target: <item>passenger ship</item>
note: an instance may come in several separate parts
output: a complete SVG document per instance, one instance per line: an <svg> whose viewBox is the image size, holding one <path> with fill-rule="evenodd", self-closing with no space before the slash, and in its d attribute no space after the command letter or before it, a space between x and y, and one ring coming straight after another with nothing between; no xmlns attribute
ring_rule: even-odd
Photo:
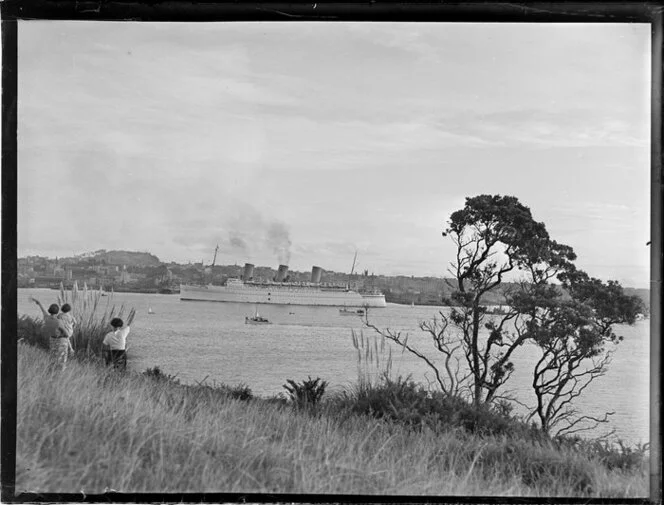
<svg viewBox="0 0 664 505"><path fill-rule="evenodd" d="M209 285L180 285L180 300L199 301L207 301L293 305L350 307L386 307L385 295L377 291L364 291L351 289L349 285L331 284L321 282L322 269L316 266L312 267L311 282L290 282L286 280L288 266L280 264L275 280L271 281L253 280L253 273L254 265L246 263L241 278L230 278L223 286Z"/></svg>

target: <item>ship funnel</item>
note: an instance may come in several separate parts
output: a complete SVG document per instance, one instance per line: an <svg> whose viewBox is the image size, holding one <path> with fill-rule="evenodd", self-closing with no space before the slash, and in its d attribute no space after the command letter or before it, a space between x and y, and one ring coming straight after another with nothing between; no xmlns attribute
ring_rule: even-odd
<svg viewBox="0 0 664 505"><path fill-rule="evenodd" d="M279 265L278 270L278 272L276 278L276 282L283 282L286 277L288 270L288 266L286 265Z"/></svg>
<svg viewBox="0 0 664 505"><path fill-rule="evenodd" d="M250 280L253 278L253 274L254 266L253 264L245 263L243 276L243 280L246 281Z"/></svg>
<svg viewBox="0 0 664 505"><path fill-rule="evenodd" d="M315 266L312 267L311 279L311 283L317 283L317 284L321 282L321 277L322 271L321 267Z"/></svg>

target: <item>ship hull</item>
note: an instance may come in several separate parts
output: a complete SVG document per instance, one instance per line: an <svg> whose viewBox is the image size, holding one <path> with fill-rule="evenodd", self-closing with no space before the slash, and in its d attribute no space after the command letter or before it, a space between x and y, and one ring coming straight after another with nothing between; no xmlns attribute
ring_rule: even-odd
<svg viewBox="0 0 664 505"><path fill-rule="evenodd" d="M323 288L304 288L275 285L259 287L241 284L232 286L209 286L180 285L180 300L187 301L207 301L264 304L293 305L351 307L386 307L384 294L362 293L351 290L327 290Z"/></svg>

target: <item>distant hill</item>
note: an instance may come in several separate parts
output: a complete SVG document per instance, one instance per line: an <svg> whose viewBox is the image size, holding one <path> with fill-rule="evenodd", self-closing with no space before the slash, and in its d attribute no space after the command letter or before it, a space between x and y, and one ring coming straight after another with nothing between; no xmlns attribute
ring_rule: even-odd
<svg viewBox="0 0 664 505"><path fill-rule="evenodd" d="M517 288L517 285L510 283L505 283L483 297L482 301L487 304L500 304L505 303L504 298L504 291L511 288ZM650 294L649 289L639 288L623 287L625 294L631 296L637 296L641 298L647 308L650 306ZM444 296L450 296L456 283L456 279L447 279L444 291Z"/></svg>
<svg viewBox="0 0 664 505"><path fill-rule="evenodd" d="M138 267L160 266L161 262L158 257L150 253L144 252L138 252L119 250L108 251L104 250L100 250L82 254L72 258L66 258L65 260L79 261L82 260L93 261L97 263L103 262L109 265L122 265Z"/></svg>
<svg viewBox="0 0 664 505"><path fill-rule="evenodd" d="M147 266L159 266L161 262L158 257L150 253L144 252L121 251L117 250L115 251L109 251L103 254L100 259L105 259L108 264L134 266L138 266L142 267Z"/></svg>

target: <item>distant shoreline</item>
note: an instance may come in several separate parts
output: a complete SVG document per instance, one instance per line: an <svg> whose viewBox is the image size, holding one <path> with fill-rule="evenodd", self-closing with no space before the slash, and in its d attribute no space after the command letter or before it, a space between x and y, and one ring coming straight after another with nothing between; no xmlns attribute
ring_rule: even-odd
<svg viewBox="0 0 664 505"><path fill-rule="evenodd" d="M173 291L167 292L162 290L156 289L145 289L119 288L113 288L113 290L106 293L129 293L152 294L158 294L175 295L179 294L179 291ZM20 287L17 289L41 289L60 290L60 287L48 286L26 286L24 287ZM88 288L89 291L97 291L97 288ZM72 287L65 287L64 289L68 291L72 290Z"/></svg>

